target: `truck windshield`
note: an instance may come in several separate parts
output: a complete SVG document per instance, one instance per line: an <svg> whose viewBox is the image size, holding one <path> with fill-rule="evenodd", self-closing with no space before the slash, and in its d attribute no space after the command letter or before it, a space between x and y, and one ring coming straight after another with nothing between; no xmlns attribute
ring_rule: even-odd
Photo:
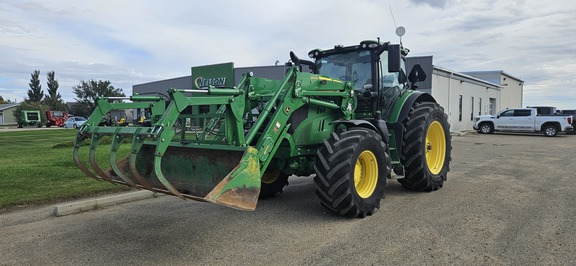
<svg viewBox="0 0 576 266"><path fill-rule="evenodd" d="M354 51L347 53L329 55L318 60L316 62L318 69L318 74L345 81L353 82L355 90L361 90L365 84L372 84L371 75L371 52L364 50L362 51Z"/></svg>

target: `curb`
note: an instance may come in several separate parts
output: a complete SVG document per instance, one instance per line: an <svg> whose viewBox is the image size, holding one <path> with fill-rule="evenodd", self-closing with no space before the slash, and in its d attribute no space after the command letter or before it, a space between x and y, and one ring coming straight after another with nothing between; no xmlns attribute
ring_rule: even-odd
<svg viewBox="0 0 576 266"><path fill-rule="evenodd" d="M479 134L477 132L472 130L473 131L468 130L470 131L465 131L451 132L451 135L454 136L462 136L471 135L475 135Z"/></svg>
<svg viewBox="0 0 576 266"><path fill-rule="evenodd" d="M95 209L114 205L127 202L155 197L156 197L156 193L149 191L143 190L110 196L80 201L67 203L53 207L52 215L58 217L82 212Z"/></svg>

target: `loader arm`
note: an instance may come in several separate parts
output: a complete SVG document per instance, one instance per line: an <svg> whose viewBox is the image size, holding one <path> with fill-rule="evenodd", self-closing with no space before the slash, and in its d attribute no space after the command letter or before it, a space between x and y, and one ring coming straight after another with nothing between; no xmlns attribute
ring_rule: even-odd
<svg viewBox="0 0 576 266"><path fill-rule="evenodd" d="M295 65L289 68L284 80L276 81L253 77L249 74L245 74L235 88L211 88L195 90L168 90L170 101L166 107L162 98L134 98L131 103L113 103L114 98L104 98L99 100L95 111L78 133L74 150L74 158L80 169L88 175L100 180L173 195L182 198L211 202L243 210L255 210L260 189L261 177L273 158L282 140L292 138L287 132L290 126L289 120L293 112L305 105L316 105L335 110L348 120L353 114L355 95L351 84L310 73L301 73ZM109 111L123 108L151 108L153 118L151 126L107 127L97 125ZM105 171L96 163L95 154L103 136L111 136L110 155L110 169ZM91 138L89 159L92 172L81 162L78 155L81 142L87 138ZM196 134L187 134L186 123L181 123L182 131L177 135L174 125L186 119L192 120L200 132ZM123 140L131 140L131 148L128 156L116 162L116 154ZM215 106L213 113L189 112L198 109L203 106ZM248 124L246 118L254 116L253 124ZM218 131L219 137L211 137L212 131ZM255 115L253 108L264 105Z"/></svg>

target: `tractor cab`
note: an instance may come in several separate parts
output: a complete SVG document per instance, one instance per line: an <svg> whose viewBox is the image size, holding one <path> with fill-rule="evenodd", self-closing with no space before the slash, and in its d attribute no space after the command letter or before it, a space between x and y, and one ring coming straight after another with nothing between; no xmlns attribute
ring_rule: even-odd
<svg viewBox="0 0 576 266"><path fill-rule="evenodd" d="M357 107L355 112L357 118L373 117L376 111L380 111L383 119L387 120L395 103L403 92L408 88L405 61L405 57L409 50L398 45L391 44L388 42L382 43L375 41L363 41L359 45L349 46L337 46L333 49L325 50L316 49L309 52L309 56L314 59L312 67L314 73L352 83L358 100ZM411 73L410 77L421 77L411 83L424 80L424 76L420 66L414 68L412 72L418 71L422 72L420 75Z"/></svg>

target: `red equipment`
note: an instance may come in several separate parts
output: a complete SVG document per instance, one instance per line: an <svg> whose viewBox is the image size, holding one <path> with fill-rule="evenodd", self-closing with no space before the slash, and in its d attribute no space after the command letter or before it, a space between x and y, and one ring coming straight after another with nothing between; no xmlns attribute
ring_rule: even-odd
<svg viewBox="0 0 576 266"><path fill-rule="evenodd" d="M64 122L68 119L68 113L63 111L51 111L49 109L46 113L47 120L46 127L50 127L54 125L59 127L63 127Z"/></svg>

